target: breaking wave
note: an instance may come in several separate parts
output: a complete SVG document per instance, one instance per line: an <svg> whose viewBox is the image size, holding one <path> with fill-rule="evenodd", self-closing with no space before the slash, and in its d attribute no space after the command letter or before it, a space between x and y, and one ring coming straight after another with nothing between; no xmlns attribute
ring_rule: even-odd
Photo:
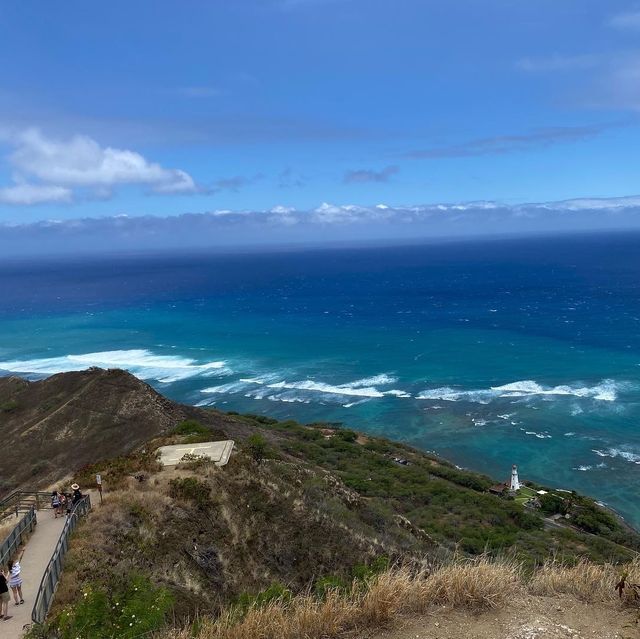
<svg viewBox="0 0 640 639"><path fill-rule="evenodd" d="M132 349L96 352L77 355L67 355L58 357L26 360L0 361L0 369L15 373L42 375L46 376L63 372L78 371L93 367L124 369L144 380L154 380L161 383L170 383L198 376L207 377L231 374L224 361L216 361L199 363L192 359L178 356L158 355L143 349Z"/></svg>
<svg viewBox="0 0 640 639"><path fill-rule="evenodd" d="M626 450L615 448L609 448L605 450L593 449L592 448L592 452L601 457L617 458L624 459L624 460L635 464L640 465L640 454Z"/></svg>
<svg viewBox="0 0 640 639"><path fill-rule="evenodd" d="M618 393L624 385L613 380L607 379L593 386L582 386L577 383L568 385L544 386L532 380L526 380L514 382L499 386L494 386L487 389L467 390L462 390L449 387L440 387L423 391L415 397L422 400L465 401L486 404L497 398L513 398L560 397L564 396L584 398L610 402L616 401Z"/></svg>
<svg viewBox="0 0 640 639"><path fill-rule="evenodd" d="M242 378L235 382L205 388L201 392L206 394L243 393L247 397L275 401L309 403L314 399L343 402L346 397L352 400L342 405L348 408L367 400L387 397L410 398L410 394L403 390L397 389L381 390L380 386L391 385L398 380L393 376L384 374L358 379L354 381L342 384L331 384L310 379L289 382L278 378L277 373L263 376L250 378Z"/></svg>

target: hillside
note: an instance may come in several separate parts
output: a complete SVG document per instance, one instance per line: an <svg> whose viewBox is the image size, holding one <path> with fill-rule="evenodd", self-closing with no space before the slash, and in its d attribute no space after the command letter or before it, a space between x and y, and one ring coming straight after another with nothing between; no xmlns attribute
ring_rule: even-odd
<svg viewBox="0 0 640 639"><path fill-rule="evenodd" d="M43 486L61 479L71 471L87 463L128 453L143 445L149 440L167 431L178 422L195 414L206 422L215 433L222 418L215 414L171 402L140 380L124 371L93 368L85 371L58 374L39 381L30 381L17 377L0 377L0 437L12 454L0 456L0 494L21 487Z"/></svg>
<svg viewBox="0 0 640 639"><path fill-rule="evenodd" d="M311 590L318 595L374 578L389 566L402 565L417 571L473 556L511 557L525 571L532 571L553 557L571 564L585 557L594 562L628 562L640 546L640 537L591 500L573 493L568 501L552 493L540 509L525 508L519 501L487 493L494 480L459 468L438 457L386 440L365 436L335 425L282 422L259 416L228 414L176 404L125 372L97 370L63 374L33 383L15 378L0 379L0 435L10 450L19 452L20 467L0 462L5 487L65 485L72 478L88 489L99 471L105 481L105 506L97 507L76 533L56 599L54 619L87 592L108 592L125 597L135 576L148 592L165 593L177 621L204 612L212 613ZM227 467L218 468L196 458L175 468L161 469L153 451L162 444L204 441L223 438L235 439L237 447ZM546 518L558 509L569 515L560 525Z"/></svg>

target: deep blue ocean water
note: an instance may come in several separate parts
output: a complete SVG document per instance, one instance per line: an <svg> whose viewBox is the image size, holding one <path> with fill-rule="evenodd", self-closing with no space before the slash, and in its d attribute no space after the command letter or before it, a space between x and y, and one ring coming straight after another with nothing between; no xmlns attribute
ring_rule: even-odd
<svg viewBox="0 0 640 639"><path fill-rule="evenodd" d="M640 234L453 243L389 248L314 250L265 254L142 256L60 260L0 261L0 370L36 377L95 365L127 368L175 400L305 421L334 421L440 453L460 465L506 480L513 462L519 465L521 477L592 494L640 526Z"/></svg>

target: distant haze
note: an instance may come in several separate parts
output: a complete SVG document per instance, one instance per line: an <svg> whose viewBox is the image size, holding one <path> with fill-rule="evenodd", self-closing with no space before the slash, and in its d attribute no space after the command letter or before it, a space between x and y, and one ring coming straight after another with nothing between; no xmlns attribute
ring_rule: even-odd
<svg viewBox="0 0 640 639"><path fill-rule="evenodd" d="M3 256L23 256L48 254L201 248L275 247L285 245L337 243L354 244L433 239L451 237L472 237L609 230L640 229L640 197L604 199L577 199L560 202L514 205L489 202L412 206L338 206L324 204L310 211L279 207L264 211L216 211L164 217L155 216L87 218L0 225L0 251Z"/></svg>

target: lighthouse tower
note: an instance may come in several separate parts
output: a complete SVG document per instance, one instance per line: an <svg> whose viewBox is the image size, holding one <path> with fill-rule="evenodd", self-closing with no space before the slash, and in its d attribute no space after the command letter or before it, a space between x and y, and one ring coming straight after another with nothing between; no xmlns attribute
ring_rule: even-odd
<svg viewBox="0 0 640 639"><path fill-rule="evenodd" d="M514 464L512 467L510 486L510 490L515 492L519 490L521 486L519 480L517 466Z"/></svg>

